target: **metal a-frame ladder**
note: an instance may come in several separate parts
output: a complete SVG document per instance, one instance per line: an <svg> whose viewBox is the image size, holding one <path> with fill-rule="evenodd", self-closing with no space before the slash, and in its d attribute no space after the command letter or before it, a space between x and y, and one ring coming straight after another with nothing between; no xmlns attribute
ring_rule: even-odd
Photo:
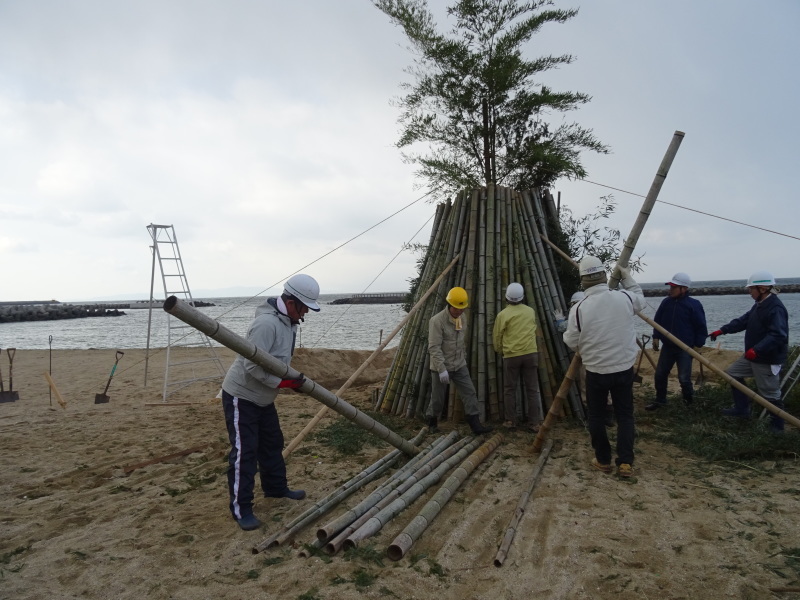
<svg viewBox="0 0 800 600"><path fill-rule="evenodd" d="M225 374L225 370L215 349L206 335L194 328L167 314L167 344L162 399L165 403L170 395L196 382L221 379ZM157 260L161 275L165 298L173 295L186 302L194 305L173 225L159 225L150 223L147 227L153 243L151 247L153 259L149 308L147 346L146 356L149 357L151 324L153 305L158 306L159 302L154 298L154 285ZM202 354L193 348L204 348L208 351ZM147 358L145 368L145 386L147 382Z"/></svg>

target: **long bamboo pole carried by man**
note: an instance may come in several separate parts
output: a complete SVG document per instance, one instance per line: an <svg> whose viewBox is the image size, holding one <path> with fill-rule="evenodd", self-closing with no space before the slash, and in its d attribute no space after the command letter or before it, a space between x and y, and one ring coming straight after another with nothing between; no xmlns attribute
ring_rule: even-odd
<svg viewBox="0 0 800 600"><path fill-rule="evenodd" d="M414 314L424 303L433 292L442 280L460 258L460 254L455 256L452 260L430 287L404 318L378 347L337 391L335 395L340 397L366 368L386 347L390 342L400 331ZM309 422L304 428L289 444L283 451L283 458L288 457L293 451L326 414L328 407L323 407Z"/></svg>
<svg viewBox="0 0 800 600"><path fill-rule="evenodd" d="M643 229L652 211L663 183L666 178L672 163L685 134L680 131L675 131L673 137L656 174L631 232L624 242L624 246L617 263L619 267L627 267L631 256ZM552 422L561 407L560 389L549 410L545 423ZM534 450L538 451L542 446L548 427L541 427L534 441ZM574 376L580 365L580 356L577 352L573 358L567 373ZM616 289L621 279L616 268L608 284L610 289ZM575 261L567 257L570 262L577 268Z"/></svg>
<svg viewBox="0 0 800 600"><path fill-rule="evenodd" d="M217 341L253 363L257 364L273 375L282 379L299 379L302 374L219 323L187 303L171 295L165 302L163 307L165 311ZM296 390L305 393L337 412L360 427L384 440L407 455L414 456L420 449L382 424L343 400L310 378L306 378Z"/></svg>

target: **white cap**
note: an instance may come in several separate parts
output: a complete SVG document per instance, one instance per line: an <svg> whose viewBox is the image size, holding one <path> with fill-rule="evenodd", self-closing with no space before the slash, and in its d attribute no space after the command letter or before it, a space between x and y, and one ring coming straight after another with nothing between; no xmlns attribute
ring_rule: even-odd
<svg viewBox="0 0 800 600"><path fill-rule="evenodd" d="M284 285L284 291L296 298L311 310L319 312L320 308L317 302L319 295L319 286L316 280L311 276L304 274L296 274L289 278Z"/></svg>
<svg viewBox="0 0 800 600"><path fill-rule="evenodd" d="M665 283L665 285L682 286L687 287L691 287L691 279L688 274L682 272L678 272L673 276L671 280Z"/></svg>
<svg viewBox="0 0 800 600"><path fill-rule="evenodd" d="M508 285L506 293L506 299L510 302L521 302L524 297L524 289L521 283L513 282Z"/></svg>
<svg viewBox="0 0 800 600"><path fill-rule="evenodd" d="M581 277L594 275L600 273L604 273L605 269L602 262L597 257L591 256L586 256L579 262L579 273Z"/></svg>
<svg viewBox="0 0 800 600"><path fill-rule="evenodd" d="M746 288L757 286L765 286L767 287L776 285L775 279L771 273L766 271L756 271L749 277Z"/></svg>

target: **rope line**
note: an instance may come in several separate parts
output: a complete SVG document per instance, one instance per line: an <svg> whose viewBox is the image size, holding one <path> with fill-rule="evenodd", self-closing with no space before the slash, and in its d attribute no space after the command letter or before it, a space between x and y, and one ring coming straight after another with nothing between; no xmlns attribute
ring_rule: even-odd
<svg viewBox="0 0 800 600"><path fill-rule="evenodd" d="M223 317L242 306L251 300L262 295L265 292L277 286L280 282L314 264L350 243L380 225L414 205L432 194L436 190L429 190L428 192L366 229L337 246L311 262L291 273L287 276L256 294L248 298L217 316L215 320L219 321ZM161 348L147 355L146 359L143 359L117 372L120 375L138 366L150 358L164 352L166 348ZM190 332L179 338L176 343L194 334L196 332ZM384 269L385 270L397 256L397 254ZM420 230L425 226L424 223ZM431 217L425 224L430 221Z"/></svg>
<svg viewBox="0 0 800 600"><path fill-rule="evenodd" d="M655 201L665 204L719 219L759 230L800 241L800 237L795 236L758 226L746 223L717 215L688 207L658 199ZM647 197L637 193L592 181L587 179L578 179L578 181L582 181L602 187L643 198Z"/></svg>
<svg viewBox="0 0 800 600"><path fill-rule="evenodd" d="M395 255L365 288L361 293L365 293L406 248L430 221L435 215L435 210L434 212L413 235L408 242L405 243ZM347 308L315 342L314 346L318 346L320 342L347 313L354 304L348 304Z"/></svg>

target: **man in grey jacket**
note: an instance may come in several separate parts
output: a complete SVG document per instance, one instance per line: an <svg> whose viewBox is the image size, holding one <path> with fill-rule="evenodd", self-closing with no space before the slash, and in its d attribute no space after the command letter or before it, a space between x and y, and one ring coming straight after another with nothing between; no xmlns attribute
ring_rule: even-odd
<svg viewBox="0 0 800 600"><path fill-rule="evenodd" d="M432 432L438 431L438 419L442 412L447 386L452 382L456 387L464 405L465 417L473 433L480 434L491 432L492 428L481 424L479 416L479 406L476 392L467 367L465 344L467 328L467 320L462 316L468 305L467 291L460 287L455 287L450 290L446 298L448 305L445 309L433 316L429 322L429 349L432 388L431 399L426 412L429 427Z"/></svg>
<svg viewBox="0 0 800 600"><path fill-rule="evenodd" d="M604 472L611 473L611 450L604 422L607 400L610 393L617 422L617 472L622 477L632 477L634 456L633 367L638 351L634 326L635 315L645 307L645 300L640 287L632 278L627 269L617 267L623 290L610 290L607 285L607 278L603 264L597 257L587 256L582 259L579 266L582 286L587 295L571 309L563 340L571 348L579 352L586 368L586 399L588 411L588 425L595 457L591 465Z"/></svg>
<svg viewBox="0 0 800 600"><path fill-rule="evenodd" d="M238 355L226 374L223 384L222 402L231 448L229 455L228 484L231 514L243 530L257 529L262 523L253 513L255 474L258 469L264 496L300 500L305 497L305 491L288 489L285 462L282 455L284 440L274 402L280 388L297 389L303 384L305 378L282 379L267 372L260 366ZM297 325L309 310L318 311L319 284L311 277L301 273L288 278L281 297L269 299L257 308L255 317L247 332L247 339L259 348L286 364L290 364L294 349Z"/></svg>

